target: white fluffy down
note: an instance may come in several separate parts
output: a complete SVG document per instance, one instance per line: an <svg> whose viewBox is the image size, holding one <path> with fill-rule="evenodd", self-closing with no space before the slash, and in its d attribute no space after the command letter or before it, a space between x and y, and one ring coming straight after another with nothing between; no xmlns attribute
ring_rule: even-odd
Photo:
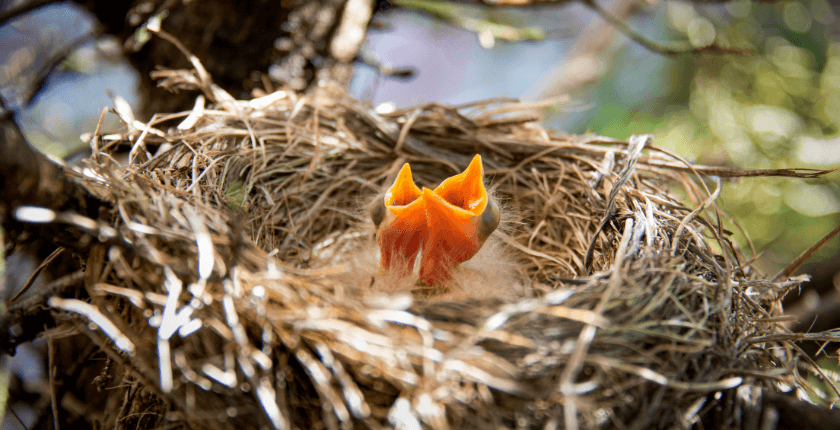
<svg viewBox="0 0 840 430"><path fill-rule="evenodd" d="M518 276L514 259L508 246L495 236L491 236L478 253L470 260L460 265L456 271L454 277L447 285L448 293L433 296L430 300L452 300L493 298L507 300L522 296L525 288ZM389 292L409 292L417 288L419 267L419 261L415 266L415 270L410 276L401 278L379 273L379 250L371 234L354 235L347 241L335 241L331 245L338 248L333 252L324 252L320 260L314 261L317 266L342 266L347 269L338 278L347 289L355 289L363 294Z"/></svg>

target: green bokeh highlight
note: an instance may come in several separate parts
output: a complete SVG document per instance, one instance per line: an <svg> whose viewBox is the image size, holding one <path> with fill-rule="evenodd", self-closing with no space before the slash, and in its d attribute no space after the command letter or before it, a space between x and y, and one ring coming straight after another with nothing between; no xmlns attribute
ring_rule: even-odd
<svg viewBox="0 0 840 430"><path fill-rule="evenodd" d="M670 88L664 99L643 101L635 105L609 99L610 89L599 89L593 104L599 112L587 125L590 132L623 139L633 134L654 133L656 145L669 149L699 164L726 165L747 169L804 167L828 169L840 166L840 42L831 34L839 21L824 0L781 2L769 5L736 1L723 6L705 6L688 3L666 2L666 20L671 28L673 38L708 41L709 32L714 33L714 42L722 46L737 48L749 47L757 54L744 56L728 55L673 57L661 76L651 76L646 79L661 79ZM775 272L840 224L840 172L835 172L818 179L750 178L726 182L718 204L742 225L762 255L758 262L765 271ZM838 252L838 243L835 239L811 259L819 262ZM736 240L747 250L745 235L736 232ZM705 30L705 35L693 34Z"/></svg>

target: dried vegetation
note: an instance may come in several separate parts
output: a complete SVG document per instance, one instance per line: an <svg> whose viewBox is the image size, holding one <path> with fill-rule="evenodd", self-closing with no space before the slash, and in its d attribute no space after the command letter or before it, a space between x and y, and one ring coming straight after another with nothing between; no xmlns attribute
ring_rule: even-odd
<svg viewBox="0 0 840 430"><path fill-rule="evenodd" d="M144 125L122 110L126 133L91 138L95 155L73 172L78 181L114 208L103 222L62 214L57 221L76 225L97 243L84 258L83 299L53 297L48 301L67 328L85 334L108 354L125 394L103 425L121 427L274 428L634 428L691 426L705 419L739 386L778 392L805 387L803 376L819 370L801 358L785 327L780 299L803 279L764 280L721 227L726 216L715 205L721 177L749 176L757 173L693 165L654 146L650 135L623 142L599 137L570 136L543 128L528 114L530 106L503 99L456 108L434 104L382 114L329 86L305 96L281 91L248 101L236 101L215 86L200 69L157 72L163 86L202 92L192 112L159 115ZM418 185L432 186L462 169L476 152L483 157L488 183L507 214L487 257L467 269L480 274L502 267L489 294L465 277L456 295L426 299L408 292L371 288L371 228L363 203L387 186L403 163L410 162ZM131 164L121 169L107 154L119 147L130 147ZM806 177L820 172L786 170L760 173ZM734 414L721 427L739 426Z"/></svg>

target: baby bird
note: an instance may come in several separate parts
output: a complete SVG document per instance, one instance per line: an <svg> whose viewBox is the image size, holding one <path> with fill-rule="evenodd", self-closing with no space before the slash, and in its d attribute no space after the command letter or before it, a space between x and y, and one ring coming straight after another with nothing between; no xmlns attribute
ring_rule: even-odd
<svg viewBox="0 0 840 430"><path fill-rule="evenodd" d="M381 198L377 198L370 209L372 219L377 228L376 238L380 251L380 273L396 275L401 278L410 275L413 270L417 255L422 249L420 272L420 286L432 289L432 293L445 291L447 284L460 264L471 259L479 250L501 221L499 206L488 195L483 183L483 168L480 155L476 155L465 171L445 180L434 190L418 188L413 182L409 164L404 165L394 183Z"/></svg>
<svg viewBox="0 0 840 430"><path fill-rule="evenodd" d="M399 277L407 276L412 273L415 261L425 236L427 222L423 194L413 181L410 167L407 162L401 169L393 185L385 192L384 197L378 197L371 206L370 211L372 220L377 227L376 240L380 248L380 273L394 273Z"/></svg>

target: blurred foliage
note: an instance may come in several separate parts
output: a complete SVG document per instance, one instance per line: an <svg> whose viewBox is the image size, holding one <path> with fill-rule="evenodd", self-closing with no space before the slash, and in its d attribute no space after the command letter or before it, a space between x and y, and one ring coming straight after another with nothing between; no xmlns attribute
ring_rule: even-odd
<svg viewBox="0 0 840 430"><path fill-rule="evenodd" d="M809 386L814 389L807 391L810 401L815 404L832 406L836 405L839 400L836 393L830 383L819 375L811 373L806 378ZM822 359L817 363L827 378L831 379L831 382L836 386L840 386L840 362L836 356L834 357L827 357Z"/></svg>
<svg viewBox="0 0 840 430"><path fill-rule="evenodd" d="M757 4L740 1L710 6L679 2L666 2L666 17L673 39L687 39L696 47L715 42L725 47L752 49L757 54L744 56L685 56L672 59L666 70L669 75L662 84L673 87L664 100L636 107L596 102L603 119L589 124L591 131L608 136L625 137L635 133L652 132L656 137L656 145L670 149L701 164L731 165L743 168L771 168L794 167L830 168L840 166L840 44L834 33L840 21L826 0ZM726 183L718 204L744 227L759 252L765 251L758 263L768 271L774 271L786 264L840 223L840 171L816 180L804 180L755 178ZM838 252L837 240L832 242L813 258L818 261ZM746 239L739 232L736 239L746 248Z"/></svg>
<svg viewBox="0 0 840 430"><path fill-rule="evenodd" d="M460 28L474 32L478 35L480 44L486 49L493 48L496 39L511 42L517 42L529 40L541 40L545 38L545 31L539 27L517 27L494 21L501 16L492 13L492 9L484 8L480 6L471 6L433 0L393 0L395 5L434 16L443 21Z"/></svg>

